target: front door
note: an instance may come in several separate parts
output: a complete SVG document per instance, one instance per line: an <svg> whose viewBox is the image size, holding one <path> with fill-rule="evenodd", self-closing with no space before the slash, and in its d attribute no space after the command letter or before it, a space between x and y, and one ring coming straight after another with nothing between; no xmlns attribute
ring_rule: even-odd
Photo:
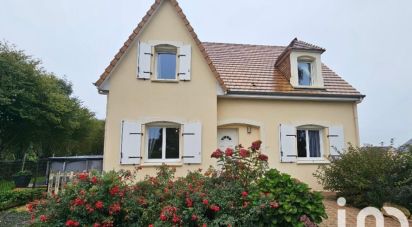
<svg viewBox="0 0 412 227"><path fill-rule="evenodd" d="M234 149L238 144L238 130L236 129L227 128L223 129L218 129L217 138L218 139L217 143L220 150L225 151L227 147Z"/></svg>

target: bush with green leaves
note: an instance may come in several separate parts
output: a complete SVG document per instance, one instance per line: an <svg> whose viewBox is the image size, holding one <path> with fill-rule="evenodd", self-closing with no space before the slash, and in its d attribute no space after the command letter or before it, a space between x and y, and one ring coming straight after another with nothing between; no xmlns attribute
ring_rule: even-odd
<svg viewBox="0 0 412 227"><path fill-rule="evenodd" d="M357 207L361 207L371 206L380 207L386 202L392 202L412 209L410 192L412 191L412 162L411 153L407 152L403 153L378 147L351 147L343 154L340 159L335 160L329 165L321 166L314 175L316 176L325 189L337 192L337 195L343 197L351 204Z"/></svg>
<svg viewBox="0 0 412 227"><path fill-rule="evenodd" d="M280 174L275 170L267 171L267 156L260 152L260 141L256 141L249 149L240 147L223 151L219 150L214 151L211 156L218 159L219 169L210 168L204 172L200 170L190 172L184 177L174 178L175 170L164 165L158 168L157 176L148 176L143 180L134 183L133 177L140 173L132 174L125 172L111 172L98 175L84 173L77 176L76 180L68 184L64 191L57 195L50 196L45 200L38 201L29 205L29 209L33 213L33 226L91 226L95 227L128 226L168 227L175 226L249 226L254 225L265 226L269 225L276 226L311 226L315 223L319 223L324 215L324 208L318 194L311 193L306 185L293 180L287 175Z"/></svg>
<svg viewBox="0 0 412 227"><path fill-rule="evenodd" d="M18 206L23 205L36 199L42 198L44 193L45 193L45 189L41 189L37 188L38 189L22 189L16 190L0 191L0 211L3 210Z"/></svg>

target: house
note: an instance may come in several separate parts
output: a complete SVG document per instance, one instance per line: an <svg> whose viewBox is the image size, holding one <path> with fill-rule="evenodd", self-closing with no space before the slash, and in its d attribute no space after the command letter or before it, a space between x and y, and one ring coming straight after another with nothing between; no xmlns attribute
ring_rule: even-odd
<svg viewBox="0 0 412 227"><path fill-rule="evenodd" d="M400 151L407 151L411 149L412 149L412 139L409 140L402 145L397 149Z"/></svg>
<svg viewBox="0 0 412 227"><path fill-rule="evenodd" d="M269 166L290 174L316 189L321 189L312 173L321 165L328 164L328 156L338 156L348 142L359 146L359 134L357 114L357 105L365 97L320 61L324 48L295 39L287 46L272 46L201 42L197 36L176 0L156 0L95 84L99 93L107 96L107 112L105 133L103 170L133 169L137 165L142 166L142 178L147 174L154 174L157 167L163 163L177 168L177 175L185 175L188 170L205 169L217 162L209 156L217 148L224 149L240 144L247 145L256 140L263 140L262 150L269 158Z"/></svg>

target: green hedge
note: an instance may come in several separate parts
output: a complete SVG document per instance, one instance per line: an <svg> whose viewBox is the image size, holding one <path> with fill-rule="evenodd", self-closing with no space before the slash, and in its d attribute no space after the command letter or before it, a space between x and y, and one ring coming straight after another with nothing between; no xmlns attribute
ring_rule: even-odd
<svg viewBox="0 0 412 227"><path fill-rule="evenodd" d="M14 207L27 204L28 202L41 198L46 189L41 188L37 188L35 189L24 189L0 192L0 211L8 209Z"/></svg>

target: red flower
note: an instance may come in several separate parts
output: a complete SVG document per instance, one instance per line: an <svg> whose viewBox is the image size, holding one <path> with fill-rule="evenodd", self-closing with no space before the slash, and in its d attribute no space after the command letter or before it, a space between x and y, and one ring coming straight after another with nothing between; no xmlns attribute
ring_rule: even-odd
<svg viewBox="0 0 412 227"><path fill-rule="evenodd" d="M264 161L268 161L268 156L264 155L265 154L260 154L258 157L259 160Z"/></svg>
<svg viewBox="0 0 412 227"><path fill-rule="evenodd" d="M153 224L149 224L148 227L154 227L154 225Z"/></svg>
<svg viewBox="0 0 412 227"><path fill-rule="evenodd" d="M163 214L160 215L160 220L165 221L167 220L167 216Z"/></svg>
<svg viewBox="0 0 412 227"><path fill-rule="evenodd" d="M225 154L228 158L230 156L231 157L232 156L234 151L233 150L232 148L228 148L225 150Z"/></svg>
<svg viewBox="0 0 412 227"><path fill-rule="evenodd" d="M98 183L96 182L98 181L96 176L93 176L90 181L94 184Z"/></svg>
<svg viewBox="0 0 412 227"><path fill-rule="evenodd" d="M244 191L241 193L242 197L244 197L248 196L248 192Z"/></svg>
<svg viewBox="0 0 412 227"><path fill-rule="evenodd" d="M28 203L30 204L26 204L28 205L26 206L29 212L33 212L34 207L32 203Z"/></svg>
<svg viewBox="0 0 412 227"><path fill-rule="evenodd" d="M116 203L112 204L109 208L109 213L110 215L115 214L119 212L120 212L121 208L120 204L119 203Z"/></svg>
<svg viewBox="0 0 412 227"><path fill-rule="evenodd" d="M202 226L203 227L207 227L207 224L204 223Z"/></svg>
<svg viewBox="0 0 412 227"><path fill-rule="evenodd" d="M210 208L212 211L217 212L220 210L220 207L216 205L211 205Z"/></svg>
<svg viewBox="0 0 412 227"><path fill-rule="evenodd" d="M180 217L175 214L174 213L172 221L175 223L178 223L180 221Z"/></svg>
<svg viewBox="0 0 412 227"><path fill-rule="evenodd" d="M42 222L46 222L47 221L47 217L44 215L40 215L40 221Z"/></svg>
<svg viewBox="0 0 412 227"><path fill-rule="evenodd" d="M196 215L194 213L191 218L192 221L196 221L198 219Z"/></svg>
<svg viewBox="0 0 412 227"><path fill-rule="evenodd" d="M90 204L86 204L86 209L88 213L92 213L94 210Z"/></svg>
<svg viewBox="0 0 412 227"><path fill-rule="evenodd" d="M88 176L88 173L82 172L84 173L80 173L78 176L79 180L87 180Z"/></svg>
<svg viewBox="0 0 412 227"><path fill-rule="evenodd" d="M112 187L109 192L112 196L116 195L119 191L119 187L117 185L113 187Z"/></svg>
<svg viewBox="0 0 412 227"><path fill-rule="evenodd" d="M213 158L219 158L223 156L223 152L219 149L218 149L214 151L211 156Z"/></svg>
<svg viewBox="0 0 412 227"><path fill-rule="evenodd" d="M102 201L98 201L95 203L95 207L98 209L102 209L104 206L103 202Z"/></svg>
<svg viewBox="0 0 412 227"><path fill-rule="evenodd" d="M279 206L278 202L274 201L270 202L270 207L274 209L278 208Z"/></svg>
<svg viewBox="0 0 412 227"><path fill-rule="evenodd" d="M75 227L79 226L79 222L72 220L71 221L70 219L66 221L65 225L71 227L71 226Z"/></svg>
<svg viewBox="0 0 412 227"><path fill-rule="evenodd" d="M190 198L186 198L186 203L187 207L192 207L193 206L193 202Z"/></svg>
<svg viewBox="0 0 412 227"><path fill-rule="evenodd" d="M251 148L254 150L259 150L261 146L262 142L263 141L258 140L254 142L253 141Z"/></svg>
<svg viewBox="0 0 412 227"><path fill-rule="evenodd" d="M80 206L84 204L84 200L80 199L81 198L76 198L73 202L74 205L76 206Z"/></svg>
<svg viewBox="0 0 412 227"><path fill-rule="evenodd" d="M93 227L101 227L101 224L99 223L95 223L94 222Z"/></svg>
<svg viewBox="0 0 412 227"><path fill-rule="evenodd" d="M208 205L209 203L210 202L206 199L205 199L201 202L205 205Z"/></svg>
<svg viewBox="0 0 412 227"><path fill-rule="evenodd" d="M242 149L244 148L240 149L239 154L242 158L248 157L250 154L250 152L246 149Z"/></svg>

